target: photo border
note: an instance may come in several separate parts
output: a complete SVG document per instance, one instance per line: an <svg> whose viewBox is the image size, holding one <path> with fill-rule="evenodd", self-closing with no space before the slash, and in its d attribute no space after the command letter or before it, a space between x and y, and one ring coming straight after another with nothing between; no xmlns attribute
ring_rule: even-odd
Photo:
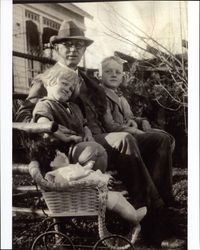
<svg viewBox="0 0 200 250"><path fill-rule="evenodd" d="M1 113L0 111L1 119L1 249L12 249L12 167L12 96L12 74L8 73L12 71L12 2L9 0L1 0L1 72L1 85L0 89L1 97ZM189 49L189 109L188 114L189 118L188 125L189 132L188 145L188 188L189 192L188 199L188 249L193 250L200 250L199 231L199 151L199 1L188 1L188 15ZM31 3L52 2L67 2L65 1L53 1L47 0L45 1L33 1ZM27 3L32 1L25 0L14 0L14 3ZM97 1L69 1L73 3L80 2L99 2Z"/></svg>

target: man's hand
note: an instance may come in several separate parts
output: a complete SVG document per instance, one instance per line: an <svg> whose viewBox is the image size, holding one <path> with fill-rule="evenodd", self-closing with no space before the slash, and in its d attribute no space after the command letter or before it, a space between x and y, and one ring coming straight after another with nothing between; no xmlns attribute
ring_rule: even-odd
<svg viewBox="0 0 200 250"><path fill-rule="evenodd" d="M81 136L73 135L69 135L71 136L66 137L68 136L65 137L69 139L68 140L73 142L78 143L83 141L83 138Z"/></svg>
<svg viewBox="0 0 200 250"><path fill-rule="evenodd" d="M151 127L150 123L146 120L142 120L142 127L143 131L147 131L151 129Z"/></svg>
<svg viewBox="0 0 200 250"><path fill-rule="evenodd" d="M127 132L134 135L135 134L144 134L145 132L139 129L131 127L127 127L129 128L126 128L125 132Z"/></svg>
<svg viewBox="0 0 200 250"><path fill-rule="evenodd" d="M83 140L84 141L94 141L94 138L93 138L91 130L86 126L84 128L84 132L85 134Z"/></svg>
<svg viewBox="0 0 200 250"><path fill-rule="evenodd" d="M69 134L73 135L77 135L78 134L74 131L69 129L64 126L59 124L58 130L62 133L64 134L68 134L69 136Z"/></svg>
<svg viewBox="0 0 200 250"><path fill-rule="evenodd" d="M126 124L128 127L138 128L138 126L136 122L133 120L131 119L130 118Z"/></svg>
<svg viewBox="0 0 200 250"><path fill-rule="evenodd" d="M86 135L85 135L83 139L83 141L95 141L93 137L94 136Z"/></svg>
<svg viewBox="0 0 200 250"><path fill-rule="evenodd" d="M82 136L74 135L61 132L60 129L59 130L52 134L52 136L53 136L58 139L66 143L73 142L78 143L83 141L83 140Z"/></svg>

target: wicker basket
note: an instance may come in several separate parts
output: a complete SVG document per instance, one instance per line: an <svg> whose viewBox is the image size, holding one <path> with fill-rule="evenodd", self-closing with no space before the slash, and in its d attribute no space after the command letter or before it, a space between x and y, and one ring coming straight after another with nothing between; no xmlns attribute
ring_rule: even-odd
<svg viewBox="0 0 200 250"><path fill-rule="evenodd" d="M54 217L83 216L98 216L99 206L99 194L98 189L97 189L93 187L84 187L80 188L72 188L68 191L58 192L57 191L43 192L43 196L48 208L50 212L50 216Z"/></svg>
<svg viewBox="0 0 200 250"><path fill-rule="evenodd" d="M64 191L62 186L57 185L53 185L43 178L39 167L39 163L33 160L29 165L29 172L34 180L40 187L42 191L43 197L46 203L49 210L49 215L53 217L66 217L89 216L98 216L98 227L99 235L101 240L108 237L113 235L107 230L105 220L105 215L107 199L107 191L108 193L107 185L97 187L96 185L88 185L84 182L74 182L75 185L70 187L66 186ZM124 250L130 248L130 244L124 244L120 246L113 245L113 240L107 239L103 241L103 244L111 249L120 250ZM128 239L131 244L134 244L137 238L140 228L138 225L130 234L130 240Z"/></svg>

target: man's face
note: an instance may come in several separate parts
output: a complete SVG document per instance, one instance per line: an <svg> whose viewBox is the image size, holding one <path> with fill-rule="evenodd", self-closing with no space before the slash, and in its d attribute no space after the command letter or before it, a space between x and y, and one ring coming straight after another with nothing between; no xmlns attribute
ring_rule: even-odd
<svg viewBox="0 0 200 250"><path fill-rule="evenodd" d="M81 40L75 40L71 39L73 40L68 40L64 42L57 44L56 44L55 48L57 52L59 57L65 65L71 68L76 68L85 52L86 48L85 42Z"/></svg>
<svg viewBox="0 0 200 250"><path fill-rule="evenodd" d="M102 66L102 81L104 85L108 87L113 89L118 88L122 81L123 75L123 66L114 60L112 60L105 62Z"/></svg>

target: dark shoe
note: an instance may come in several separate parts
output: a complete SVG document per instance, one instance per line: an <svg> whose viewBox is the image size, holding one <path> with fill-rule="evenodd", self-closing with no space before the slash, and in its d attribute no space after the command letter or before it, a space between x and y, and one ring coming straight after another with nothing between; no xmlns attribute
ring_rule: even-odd
<svg viewBox="0 0 200 250"><path fill-rule="evenodd" d="M173 238L169 238L171 239L163 240L161 243L161 248L166 249L180 249L184 247L186 243L184 240Z"/></svg>

